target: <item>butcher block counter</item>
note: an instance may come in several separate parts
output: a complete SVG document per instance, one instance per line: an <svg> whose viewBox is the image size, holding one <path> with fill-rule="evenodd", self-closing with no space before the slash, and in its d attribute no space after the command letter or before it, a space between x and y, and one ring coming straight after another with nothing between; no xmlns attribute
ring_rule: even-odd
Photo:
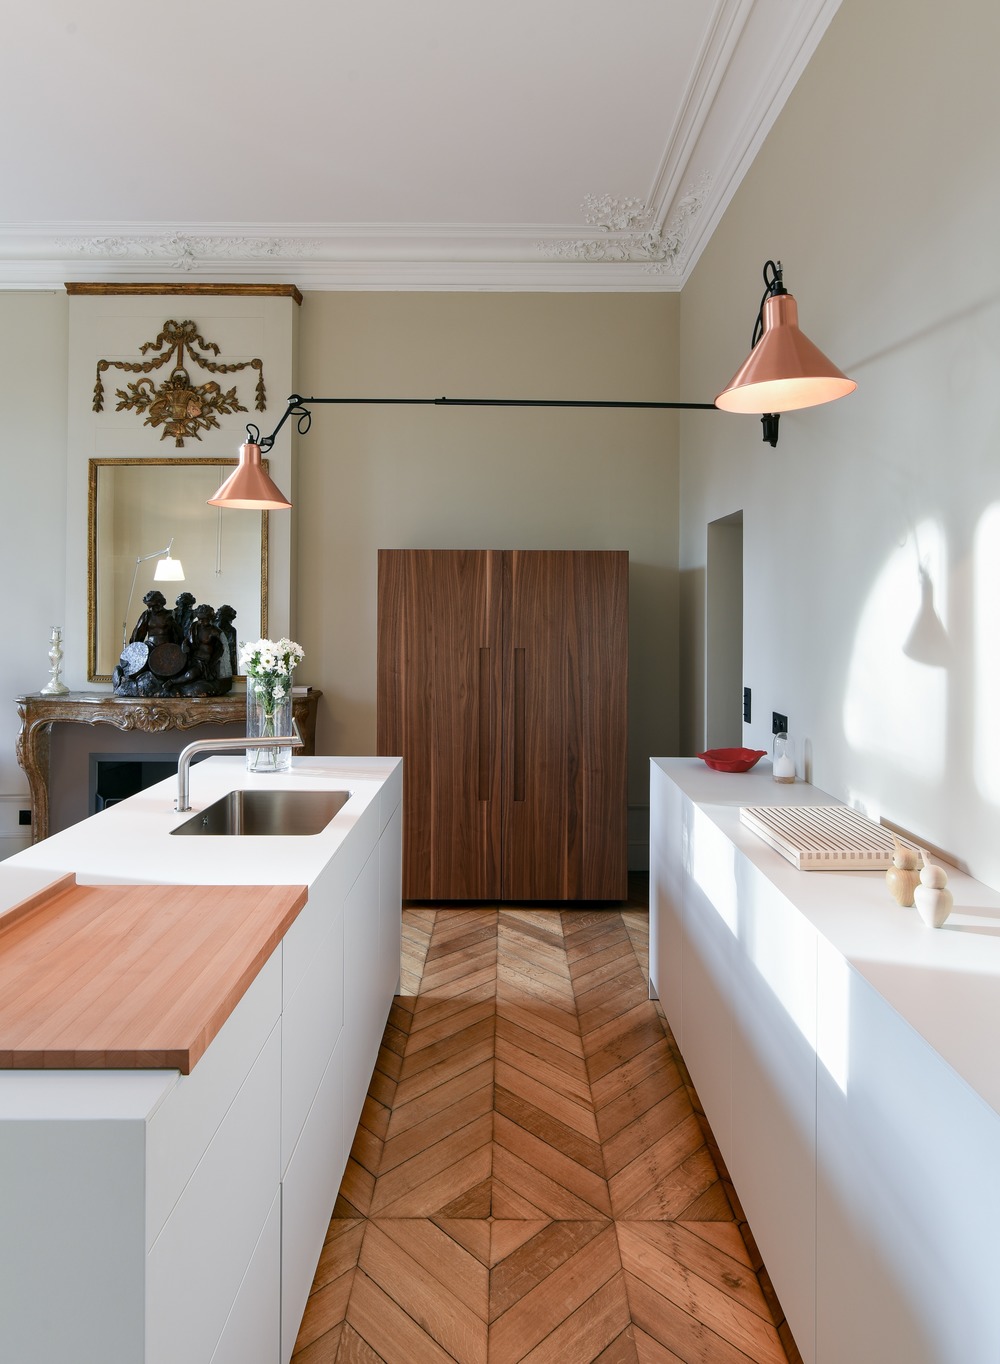
<svg viewBox="0 0 1000 1364"><path fill-rule="evenodd" d="M82 886L69 874L9 911L0 922L0 1069L168 1068L187 1075L217 1034L306 901L306 887Z"/></svg>
<svg viewBox="0 0 1000 1364"><path fill-rule="evenodd" d="M397 984L399 968L401 859L401 762L388 758L294 758L290 774L248 775L241 755L210 758L191 769L191 805L195 813L233 789L348 790L350 799L319 834L295 836L171 836L190 815L176 813L176 780L159 784L0 863L0 1053L0 1154L0 1359L23 1364L277 1364L289 1359Z"/></svg>

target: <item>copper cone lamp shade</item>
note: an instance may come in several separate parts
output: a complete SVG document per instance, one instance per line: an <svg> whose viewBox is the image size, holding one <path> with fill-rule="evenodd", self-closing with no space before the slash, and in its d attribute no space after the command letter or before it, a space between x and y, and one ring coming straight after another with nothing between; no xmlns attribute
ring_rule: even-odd
<svg viewBox="0 0 1000 1364"><path fill-rule="evenodd" d="M258 444L246 443L240 447L239 463L237 467L208 501L209 505L233 509L287 510L292 506L269 477L262 465L261 448Z"/></svg>
<svg viewBox="0 0 1000 1364"><path fill-rule="evenodd" d="M778 413L822 404L847 395L857 388L856 382L846 377L799 329L797 307L793 295L778 292L765 299L762 306L763 333L746 361L715 401L718 409L743 414Z"/></svg>

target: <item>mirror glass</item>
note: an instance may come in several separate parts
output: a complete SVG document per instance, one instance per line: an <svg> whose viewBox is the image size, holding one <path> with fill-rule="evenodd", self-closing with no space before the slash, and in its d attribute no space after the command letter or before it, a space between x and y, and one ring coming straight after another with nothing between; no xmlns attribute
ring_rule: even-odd
<svg viewBox="0 0 1000 1364"><path fill-rule="evenodd" d="M89 463L88 586L88 676L90 681L109 681L122 649L143 610L143 595L156 586L171 608L180 592L192 592L196 602L232 606L236 611L234 625L240 642L267 636L267 512L225 510L207 505L208 500L235 466L236 460L171 458L167 459L91 459ZM171 555L183 565L184 581L153 581L157 563L172 540Z"/></svg>

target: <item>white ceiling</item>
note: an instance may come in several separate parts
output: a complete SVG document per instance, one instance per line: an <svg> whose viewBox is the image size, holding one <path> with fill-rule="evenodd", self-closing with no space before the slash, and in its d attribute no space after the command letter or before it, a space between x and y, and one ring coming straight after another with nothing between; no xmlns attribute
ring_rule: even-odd
<svg viewBox="0 0 1000 1364"><path fill-rule="evenodd" d="M0 56L0 288L45 288L71 280L291 281L303 288L396 288L678 290L832 17L840 0L481 0L173 0L162 4L125 0L22 0L6 9Z"/></svg>

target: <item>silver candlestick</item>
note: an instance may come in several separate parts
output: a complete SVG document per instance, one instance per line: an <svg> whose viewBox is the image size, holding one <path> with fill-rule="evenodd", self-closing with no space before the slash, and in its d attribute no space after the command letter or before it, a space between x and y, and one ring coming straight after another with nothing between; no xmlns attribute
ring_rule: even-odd
<svg viewBox="0 0 1000 1364"><path fill-rule="evenodd" d="M53 626L51 630L51 640L48 655L51 662L50 673L50 680L46 686L41 689L41 695L63 695L69 693L69 688L60 680L61 660L63 656L62 643L62 631L60 626Z"/></svg>

